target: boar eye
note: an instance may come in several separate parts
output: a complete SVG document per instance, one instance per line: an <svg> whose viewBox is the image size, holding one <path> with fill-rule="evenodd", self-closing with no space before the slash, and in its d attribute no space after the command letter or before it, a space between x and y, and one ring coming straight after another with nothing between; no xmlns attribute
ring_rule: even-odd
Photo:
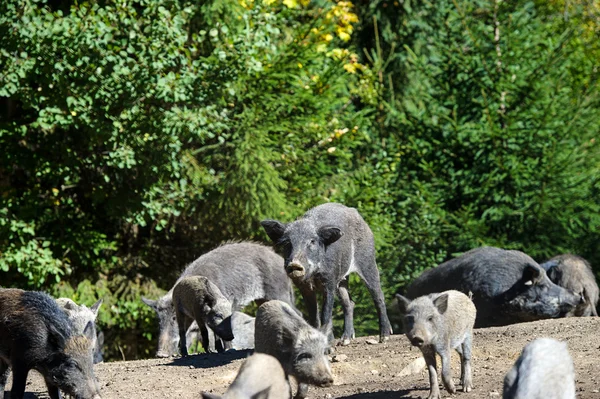
<svg viewBox="0 0 600 399"><path fill-rule="evenodd" d="M428 322L432 322L433 320L433 316L429 316L427 319Z"/></svg>
<svg viewBox="0 0 600 399"><path fill-rule="evenodd" d="M308 353L301 353L297 358L297 360L309 360L313 358L312 354Z"/></svg>

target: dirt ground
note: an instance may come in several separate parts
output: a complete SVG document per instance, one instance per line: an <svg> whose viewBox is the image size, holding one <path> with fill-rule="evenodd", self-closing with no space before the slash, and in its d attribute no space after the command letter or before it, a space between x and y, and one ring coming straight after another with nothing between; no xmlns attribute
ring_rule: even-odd
<svg viewBox="0 0 600 399"><path fill-rule="evenodd" d="M501 398L503 378L519 355L524 345L537 337L548 336L567 342L576 368L577 398L600 398L600 318L571 318L526 323L508 326L474 330L473 367L474 390L467 394L460 391L451 396L441 387L443 397L464 398ZM222 394L235 376L243 360L251 352L234 352L208 355L194 355L188 358L157 359L106 363L96 365L96 373L100 381L103 398L147 399L152 398L199 398L202 391ZM394 335L387 344L368 344L369 337L358 338L349 346L336 348L334 359L332 366L335 378L334 386L327 388L311 388L309 394L310 398L351 398L360 399L407 398L426 398L429 390L426 369L407 375L401 372L421 355L417 348L412 349L404 335ZM32 372L27 385L28 398L47 398L43 382L38 374ZM456 384L460 373L458 355L453 353L453 370Z"/></svg>

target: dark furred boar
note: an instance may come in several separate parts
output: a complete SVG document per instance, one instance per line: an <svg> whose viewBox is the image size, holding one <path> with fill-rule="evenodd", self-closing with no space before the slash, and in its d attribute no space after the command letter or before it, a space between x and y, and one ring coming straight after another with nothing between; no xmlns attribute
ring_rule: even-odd
<svg viewBox="0 0 600 399"><path fill-rule="evenodd" d="M240 368L236 377L223 396L211 394L203 393L201 398L209 399L290 399L291 395L291 389L287 377L278 360L272 356L261 353L256 353L249 357Z"/></svg>
<svg viewBox="0 0 600 399"><path fill-rule="evenodd" d="M200 328L202 346L206 353L210 353L208 332L207 327L213 330L221 324L225 318L231 316L231 303L226 299L218 288L204 276L190 276L182 279L176 284L173 290L173 301L175 309L177 322L179 328L180 346L180 351L183 356L187 356L187 352L186 333L194 320ZM222 338L228 341L234 340L233 334L231 333Z"/></svg>
<svg viewBox="0 0 600 399"><path fill-rule="evenodd" d="M294 309L284 302L275 300L267 302L260 306L257 312L255 323L255 352L270 354L279 360L286 374L293 376L299 383L295 399L301 399L306 397L308 390L308 384L320 386L330 386L334 382L329 362L326 353L328 349L328 344L326 335L308 324Z"/></svg>
<svg viewBox="0 0 600 399"><path fill-rule="evenodd" d="M470 392L472 388L471 357L473 329L476 316L476 309L472 301L464 294L457 291L451 290L442 293L419 297L411 301L401 295L397 295L400 311L404 315L403 319L407 337L413 345L419 347L422 352L429 370L430 392L428 399L441 399L438 383L436 365L436 353L440 355L442 362L442 378L444 385L449 393L454 394L456 390L452 379L451 360L451 354L453 349L457 350L461 358L461 382L464 392Z"/></svg>
<svg viewBox="0 0 600 399"><path fill-rule="evenodd" d="M282 267L283 259L273 252L272 248L260 244L249 242L225 244L201 256L187 267L177 281L188 276L204 276L217 286L225 297L237 307L233 310L237 310L253 301L262 302L272 299L278 299L293 304L293 293L291 284ZM145 303L153 308L158 314L160 328L157 357L165 357L175 355L178 349L179 335L172 298L173 288L167 294L157 300L142 299Z"/></svg>
<svg viewBox="0 0 600 399"><path fill-rule="evenodd" d="M67 316L61 309L53 298L44 293L25 291L17 289L0 289L0 398L4 396L4 391L10 367L14 376L10 398L17 399L23 398L28 373L32 368L43 375L51 399L60 399L60 390L78 399L99 398L99 388L93 370L92 354L93 348L91 344L92 333L91 324L86 327L83 335L75 335L71 324Z"/></svg>
<svg viewBox="0 0 600 399"><path fill-rule="evenodd" d="M596 307L599 299L599 288L590 264L583 258L577 255L565 254L554 257L540 265L545 269L548 276L554 283L582 297L584 301L568 313L566 317L575 316L598 316Z"/></svg>
<svg viewBox="0 0 600 399"><path fill-rule="evenodd" d="M310 323L318 328L322 325L326 331L332 332L332 315L335 292L339 295L344 313L344 331L340 341L344 345L349 344L354 335L353 318L354 302L351 301L348 290L348 275L354 271L363 279L374 301L379 317L380 341L386 340L392 332L386 309L375 257L374 237L369 227L356 210L337 203L326 203L311 209L296 221L286 224L273 220L265 220L260 222L270 238L281 251L285 259L284 266L287 273L292 279L301 292L307 307ZM317 289L323 293L323 301L320 319L318 314ZM330 342L334 338L330 332Z"/></svg>
<svg viewBox="0 0 600 399"><path fill-rule="evenodd" d="M467 294L472 293L477 312L476 327L494 326L563 316L580 303L580 297L551 282L546 273L534 260L523 252L489 247L481 247L467 252L461 256L446 262L433 269L426 270L407 288L407 295L410 299L432 293L450 290L456 290Z"/></svg>
<svg viewBox="0 0 600 399"><path fill-rule="evenodd" d="M519 358L515 363L513 367L507 374L504 381L503 399L575 399L575 374L573 362L568 350L566 343L549 338L539 338L525 346Z"/></svg>

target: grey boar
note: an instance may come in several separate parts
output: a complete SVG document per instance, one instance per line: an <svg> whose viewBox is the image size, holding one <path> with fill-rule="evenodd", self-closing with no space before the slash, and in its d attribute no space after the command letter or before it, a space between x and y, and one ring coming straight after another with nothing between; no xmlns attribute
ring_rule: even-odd
<svg viewBox="0 0 600 399"><path fill-rule="evenodd" d="M448 290L457 290L466 294L471 292L477 311L476 327L496 326L563 316L580 303L581 297L551 282L543 268L523 252L492 247L483 247L471 250L432 269L427 270L409 285L406 295L411 298Z"/></svg>
<svg viewBox="0 0 600 399"><path fill-rule="evenodd" d="M318 329L322 324L325 331L329 331L329 340L333 341L332 326L332 316L335 294L337 290L344 313L344 329L340 343L347 346L354 337L353 316L354 304L348 292L348 276L355 271L365 283L374 301L379 318L380 341L386 341L393 332L387 315L384 297L380 284L379 272L376 264L374 238L369 227L357 210L337 203L326 203L311 209L296 221L286 224L273 220L263 220L261 224L270 238L283 255L285 271L299 289L306 304L310 323ZM322 293L323 300L320 318L318 314L317 289Z"/></svg>
<svg viewBox="0 0 600 399"><path fill-rule="evenodd" d="M255 352L269 354L278 359L287 375L293 376L298 382L298 391L294 398L301 399L306 397L308 390L308 384L326 387L332 385L333 379L329 362L326 354L328 350L328 340L326 335L308 324L292 307L281 301L274 300L265 303L258 308L255 323Z"/></svg>
<svg viewBox="0 0 600 399"><path fill-rule="evenodd" d="M476 316L476 308L472 301L464 294L457 291L452 290L416 298L412 301L400 295L397 295L400 311L403 315L405 330L407 336L412 345L419 347L423 355L429 371L430 389L429 399L436 399L441 398L438 383L436 365L436 353L440 355L442 363L442 380L447 391L452 394L456 392L450 365L452 349L456 349L461 358L461 382L464 392L470 392L472 388L471 356L473 329Z"/></svg>
<svg viewBox="0 0 600 399"><path fill-rule="evenodd" d="M13 379L11 399L21 399L24 395L28 372L33 369L41 373L44 378L51 399L60 399L60 390L78 399L100 398L98 384L94 375L92 358L93 346L91 345L92 333L91 323L87 324L82 335L76 335L73 331L73 327L67 316L54 299L44 293L27 291L16 289L0 289L0 353L0 398L4 396L4 392L10 368L12 369Z"/></svg>
<svg viewBox="0 0 600 399"><path fill-rule="evenodd" d="M97 332L95 321L97 317L99 309L103 301L101 298L89 308L83 304L79 305L69 298L59 298L56 300L59 305L66 313L74 328L74 332L77 334L82 334L89 322L92 326L92 346L94 347L93 360L95 364L103 361L102 349L103 343L103 335L101 332Z"/></svg>
<svg viewBox="0 0 600 399"><path fill-rule="evenodd" d="M551 281L564 288L575 293L583 298L583 302L578 305L566 314L567 317L574 316L580 317L591 316L598 316L596 307L599 297L599 288L590 264L583 258L577 255L566 254L559 255L541 264Z"/></svg>
<svg viewBox="0 0 600 399"><path fill-rule="evenodd" d="M261 303L267 300L278 299L293 304L293 293L291 284L282 267L283 259L270 248L261 244L249 242L225 244L201 256L187 267L177 281L188 276L198 275L206 277L219 288L224 296L231 302L236 304L236 311L253 301ZM178 330L172 298L173 288L166 294L158 300L141 299L157 312L159 321L159 336L157 356L162 358L177 354L179 338Z"/></svg>
<svg viewBox="0 0 600 399"><path fill-rule="evenodd" d="M216 285L203 276L190 276L182 279L174 286L172 299L175 309L176 318L179 329L180 345L180 351L183 356L187 356L187 349L186 334L193 321L196 321L200 329L202 345L206 353L210 353L207 325L212 330L219 326L225 318L231 316L231 304L223 295ZM229 341L233 340L233 333L221 338Z"/></svg>
<svg viewBox="0 0 600 399"><path fill-rule="evenodd" d="M575 375L574 366L566 344L550 338L539 338L526 345L513 367L507 374L504 380L503 399L575 399Z"/></svg>
<svg viewBox="0 0 600 399"><path fill-rule="evenodd" d="M232 336L235 338L231 342L231 347L236 350L249 349L254 349L255 323L255 318L239 311L235 311L215 328L214 331L216 335L222 338Z"/></svg>
<svg viewBox="0 0 600 399"><path fill-rule="evenodd" d="M205 399L291 399L291 388L287 377L281 365L277 359L272 356L261 353L255 353L246 360L239 370L236 377L223 396L205 393L201 395Z"/></svg>

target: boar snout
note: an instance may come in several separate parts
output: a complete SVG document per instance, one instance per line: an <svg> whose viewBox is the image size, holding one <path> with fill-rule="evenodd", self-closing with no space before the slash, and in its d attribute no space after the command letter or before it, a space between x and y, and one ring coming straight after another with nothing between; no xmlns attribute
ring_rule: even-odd
<svg viewBox="0 0 600 399"><path fill-rule="evenodd" d="M300 263L296 262L291 262L286 268L286 272L290 278L299 278L304 277L306 273L305 269Z"/></svg>
<svg viewBox="0 0 600 399"><path fill-rule="evenodd" d="M422 337L417 336L410 338L411 345L418 347L422 347L424 343L424 339Z"/></svg>

